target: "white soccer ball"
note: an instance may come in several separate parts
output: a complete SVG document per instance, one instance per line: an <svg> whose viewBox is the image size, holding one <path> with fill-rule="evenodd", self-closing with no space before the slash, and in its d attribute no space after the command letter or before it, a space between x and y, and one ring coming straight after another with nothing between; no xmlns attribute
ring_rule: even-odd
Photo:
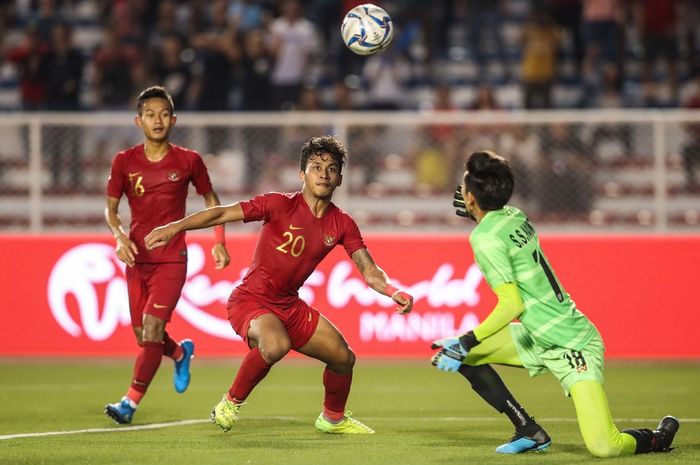
<svg viewBox="0 0 700 465"><path fill-rule="evenodd" d="M385 48L391 43L393 36L393 24L389 15L381 8L372 4L364 4L351 9L345 16L341 26L341 35L346 46L355 53L361 55L371 55L379 52Z"/></svg>

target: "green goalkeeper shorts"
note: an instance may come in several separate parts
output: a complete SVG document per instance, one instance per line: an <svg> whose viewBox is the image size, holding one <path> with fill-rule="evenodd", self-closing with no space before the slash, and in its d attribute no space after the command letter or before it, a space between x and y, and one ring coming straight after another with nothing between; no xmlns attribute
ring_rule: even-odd
<svg viewBox="0 0 700 465"><path fill-rule="evenodd" d="M535 345L526 330L521 324L516 323L509 325L511 336L523 366L528 370L531 377L537 376L549 371L558 379L567 397L572 386L579 381L590 380L598 381L602 386L604 382L604 345L599 333L584 347L580 351L558 347L547 349Z"/></svg>

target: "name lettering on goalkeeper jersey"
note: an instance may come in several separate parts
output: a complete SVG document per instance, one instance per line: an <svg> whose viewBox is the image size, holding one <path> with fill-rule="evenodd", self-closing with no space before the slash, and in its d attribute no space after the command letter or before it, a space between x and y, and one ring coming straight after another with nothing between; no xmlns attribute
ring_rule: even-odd
<svg viewBox="0 0 700 465"><path fill-rule="evenodd" d="M535 234L535 230L531 223L526 220L517 228L509 236L510 240L515 243L518 248L521 248L525 246Z"/></svg>

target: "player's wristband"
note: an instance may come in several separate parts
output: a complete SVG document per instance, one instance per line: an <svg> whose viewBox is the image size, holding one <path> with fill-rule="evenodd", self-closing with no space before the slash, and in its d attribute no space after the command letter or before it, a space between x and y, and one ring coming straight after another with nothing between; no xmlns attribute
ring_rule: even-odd
<svg viewBox="0 0 700 465"><path fill-rule="evenodd" d="M225 229L223 224L219 225L213 227L214 230L215 240L217 244L225 245Z"/></svg>
<svg viewBox="0 0 700 465"><path fill-rule="evenodd" d="M400 290L394 286L390 284L387 284L383 292L386 295L390 297L393 297L394 294Z"/></svg>

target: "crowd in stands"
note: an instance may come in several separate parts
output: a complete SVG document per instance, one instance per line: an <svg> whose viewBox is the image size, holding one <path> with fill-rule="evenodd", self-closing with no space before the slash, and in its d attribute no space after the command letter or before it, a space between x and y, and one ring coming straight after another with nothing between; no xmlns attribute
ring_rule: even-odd
<svg viewBox="0 0 700 465"><path fill-rule="evenodd" d="M372 58L354 55L343 47L338 29L344 12L364 1L350 0L19 0L0 2L0 32L3 60L0 70L0 108L31 110L130 110L137 91L151 84L164 84L173 95L177 110L224 111L399 109L437 108L448 92L456 109L681 107L691 104L700 72L700 2L690 0L378 0L391 15L396 27L393 45Z"/></svg>

